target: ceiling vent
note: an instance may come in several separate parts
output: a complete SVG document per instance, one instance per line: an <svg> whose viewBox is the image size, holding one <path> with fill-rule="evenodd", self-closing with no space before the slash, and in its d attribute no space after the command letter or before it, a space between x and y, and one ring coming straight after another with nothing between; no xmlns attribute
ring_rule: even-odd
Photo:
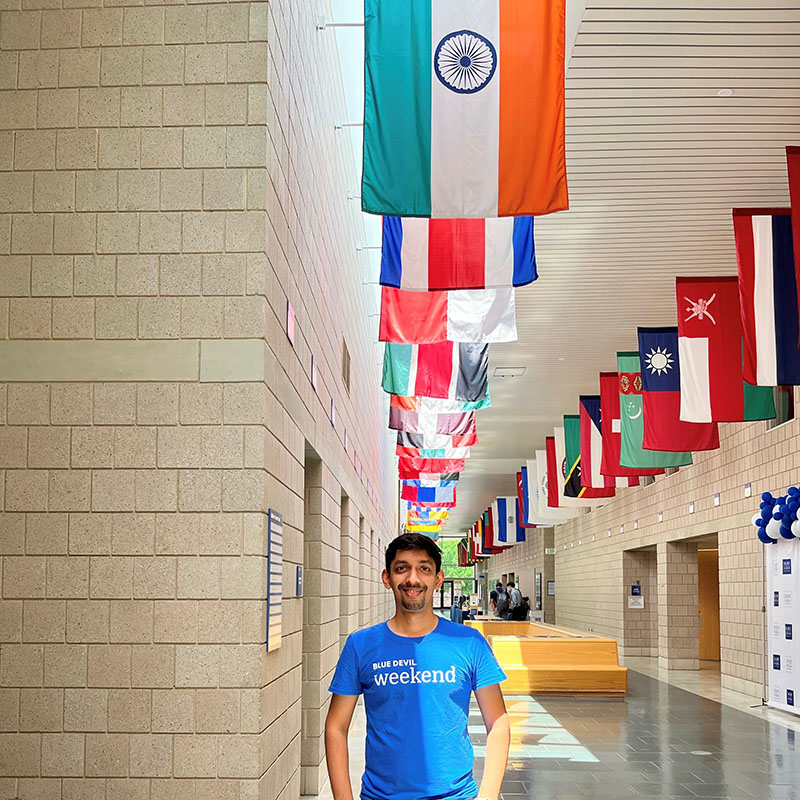
<svg viewBox="0 0 800 800"><path fill-rule="evenodd" d="M499 378L512 378L521 376L526 372L526 367L520 367L516 366L510 367L501 367L499 366L495 368L493 375Z"/></svg>

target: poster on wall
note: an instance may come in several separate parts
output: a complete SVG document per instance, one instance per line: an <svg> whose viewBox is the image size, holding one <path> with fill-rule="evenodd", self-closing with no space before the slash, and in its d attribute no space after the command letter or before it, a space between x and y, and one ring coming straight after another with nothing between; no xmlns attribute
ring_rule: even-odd
<svg viewBox="0 0 800 800"><path fill-rule="evenodd" d="M787 540L780 538L775 544L765 545L765 555L767 574L767 626L768 656L767 663L769 678L768 705L794 714L800 714L800 648L796 634L798 627L798 599L800 595L800 539Z"/></svg>
<svg viewBox="0 0 800 800"><path fill-rule="evenodd" d="M267 572L267 597L266 648L268 653L280 648L281 642L282 607L283 585L283 515L272 509L268 510L268 530L267 553L268 557Z"/></svg>

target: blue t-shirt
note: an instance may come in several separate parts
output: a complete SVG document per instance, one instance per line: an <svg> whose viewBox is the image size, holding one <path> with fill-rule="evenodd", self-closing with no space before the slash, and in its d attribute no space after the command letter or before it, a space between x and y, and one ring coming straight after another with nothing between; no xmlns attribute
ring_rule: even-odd
<svg viewBox="0 0 800 800"><path fill-rule="evenodd" d="M361 792L362 800L462 800L477 795L477 786L472 775L474 756L467 729L471 692L506 679L486 640L477 630L439 618L436 628L424 637L403 637L392 632L386 622L355 632L348 637L329 688L332 693L343 695L364 695L367 719L366 763Z"/></svg>

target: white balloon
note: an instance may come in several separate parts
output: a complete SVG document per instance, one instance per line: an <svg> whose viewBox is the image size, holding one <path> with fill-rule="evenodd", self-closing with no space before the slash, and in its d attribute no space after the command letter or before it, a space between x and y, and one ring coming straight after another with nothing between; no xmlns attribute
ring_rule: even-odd
<svg viewBox="0 0 800 800"><path fill-rule="evenodd" d="M800 538L800 520L795 520L791 526L791 531L794 535L796 537Z"/></svg>
<svg viewBox="0 0 800 800"><path fill-rule="evenodd" d="M761 512L756 512L751 519L751 523L755 526L757 526L757 521L761 519Z"/></svg>
<svg viewBox="0 0 800 800"><path fill-rule="evenodd" d="M776 539L780 538L781 521L773 518L768 523L766 527L766 532L771 538Z"/></svg>

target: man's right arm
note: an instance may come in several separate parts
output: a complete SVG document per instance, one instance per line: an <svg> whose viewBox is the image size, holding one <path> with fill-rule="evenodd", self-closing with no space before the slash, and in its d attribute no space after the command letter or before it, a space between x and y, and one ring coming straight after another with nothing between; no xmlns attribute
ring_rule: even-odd
<svg viewBox="0 0 800 800"><path fill-rule="evenodd" d="M349 772L348 733L353 713L358 700L358 695L341 695L333 693L325 724L326 761L334 800L354 800Z"/></svg>

